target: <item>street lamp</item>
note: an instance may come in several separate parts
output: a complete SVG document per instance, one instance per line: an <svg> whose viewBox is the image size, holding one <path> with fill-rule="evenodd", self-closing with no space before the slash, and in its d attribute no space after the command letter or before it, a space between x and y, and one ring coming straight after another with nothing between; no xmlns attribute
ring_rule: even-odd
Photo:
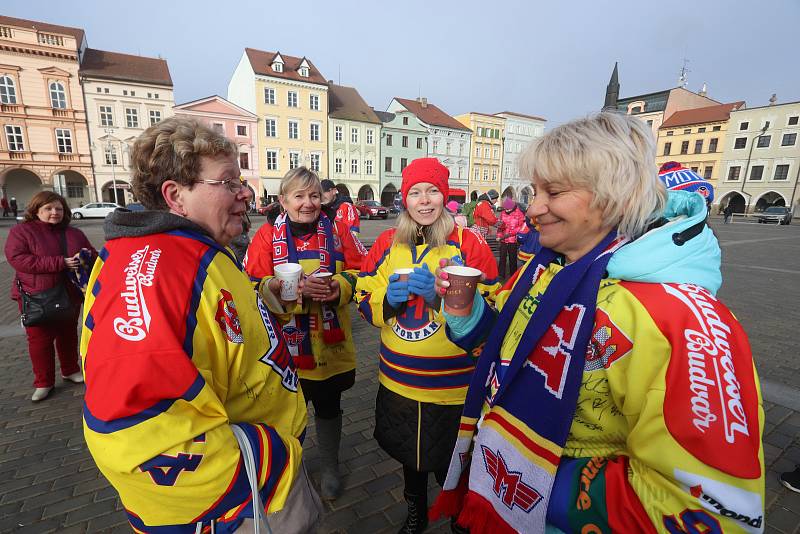
<svg viewBox="0 0 800 534"><path fill-rule="evenodd" d="M759 133L751 140L751 145L749 151L748 157L740 191L740 193L745 194L744 189L751 160L752 152L757 140L761 138L765 133L768 128L769 123L765 123L763 127ZM747 192L748 198L745 209L744 215L746 216L749 210L750 200L753 196Z"/></svg>

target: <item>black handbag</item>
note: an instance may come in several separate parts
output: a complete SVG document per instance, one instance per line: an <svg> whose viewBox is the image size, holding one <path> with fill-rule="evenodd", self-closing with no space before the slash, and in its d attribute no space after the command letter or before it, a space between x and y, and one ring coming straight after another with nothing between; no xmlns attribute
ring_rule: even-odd
<svg viewBox="0 0 800 534"><path fill-rule="evenodd" d="M23 326L36 326L61 321L71 317L73 310L73 305L66 287L66 279L62 275L62 280L53 287L36 294L32 294L25 292L19 279L16 280L22 304L22 312L21 319ZM63 254L66 258L66 241L65 232L60 235Z"/></svg>

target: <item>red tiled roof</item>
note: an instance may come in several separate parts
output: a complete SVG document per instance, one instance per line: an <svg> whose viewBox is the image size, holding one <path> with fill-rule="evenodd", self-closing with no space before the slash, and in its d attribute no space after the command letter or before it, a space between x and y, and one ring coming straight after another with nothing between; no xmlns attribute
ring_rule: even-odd
<svg viewBox="0 0 800 534"><path fill-rule="evenodd" d="M736 102L686 110L678 111L672 114L659 128L660 129L714 122L723 122L728 120L731 111L741 108L746 103L743 101Z"/></svg>
<svg viewBox="0 0 800 534"><path fill-rule="evenodd" d="M528 115L520 113L509 111L502 111L504 112L495 113L495 115L507 114L531 119L543 121L548 121L545 118L531 115Z"/></svg>
<svg viewBox="0 0 800 534"><path fill-rule="evenodd" d="M355 88L329 84L328 98L329 98L329 118L349 120L379 124L382 122L372 109L363 99Z"/></svg>
<svg viewBox="0 0 800 534"><path fill-rule="evenodd" d="M288 79L297 81L327 85L327 80L308 58L300 58L283 54L279 52L271 52L258 50L250 48L244 48L255 74ZM279 54L284 61L283 72L275 72L271 67L273 59ZM301 64L304 59L306 60L309 66L309 77L300 76L298 70Z"/></svg>
<svg viewBox="0 0 800 534"><path fill-rule="evenodd" d="M173 85L166 59L138 56L87 48L80 69L80 74L83 76L144 83L172 87Z"/></svg>
<svg viewBox="0 0 800 534"><path fill-rule="evenodd" d="M72 36L76 39L78 49L83 41L84 33L82 29L56 25L43 22L16 18L4 16L0 16L0 25L22 27L33 30L49 33L64 34Z"/></svg>
<svg viewBox="0 0 800 534"><path fill-rule="evenodd" d="M417 116L423 122L427 124L462 130L471 131L470 129L449 115L433 104L429 103L423 108L421 103L416 100L405 99L394 97L395 100Z"/></svg>

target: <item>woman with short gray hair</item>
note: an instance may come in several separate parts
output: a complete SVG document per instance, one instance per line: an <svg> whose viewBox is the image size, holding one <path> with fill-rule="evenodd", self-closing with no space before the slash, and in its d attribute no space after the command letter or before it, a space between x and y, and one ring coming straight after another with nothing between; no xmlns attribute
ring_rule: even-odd
<svg viewBox="0 0 800 534"><path fill-rule="evenodd" d="M538 225L542 247L496 296L499 313L482 325L484 347L468 392L458 438L443 491L431 512L457 518L457 524L475 534L494 532L629 532L738 531L763 525L764 465L760 446L764 415L747 336L733 315L715 296L721 284L719 243L706 224L705 201L698 193L666 191L656 175L654 139L648 127L635 117L605 112L553 128L522 156L522 169L532 180L535 196L526 213ZM451 329L453 339L462 339L456 323ZM437 284L443 289L448 283L439 277ZM472 315L486 314L476 305Z"/></svg>

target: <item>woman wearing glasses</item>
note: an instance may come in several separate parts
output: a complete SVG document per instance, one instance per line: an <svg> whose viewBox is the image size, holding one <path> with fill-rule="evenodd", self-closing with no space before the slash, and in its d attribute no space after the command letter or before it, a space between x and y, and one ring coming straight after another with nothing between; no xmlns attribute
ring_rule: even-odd
<svg viewBox="0 0 800 534"><path fill-rule="evenodd" d="M87 385L84 415L86 442L98 466L119 493L130 522L136 531L150 532L157 527L190 528L205 531L215 522L218 531L231 532L246 518L254 517L254 505L270 514L267 521L275 532L299 532L300 526L285 525L286 517L298 513L312 522L318 515L318 502L301 464L301 441L306 426L306 410L288 348L277 332L279 327L227 246L240 234L251 192L241 181L234 143L190 118L171 118L149 128L137 140L133 149L133 190L148 211L119 211L107 216L105 227L107 241L88 283L81 350ZM252 460L256 472L249 476L245 467ZM251 483L261 488L253 496Z"/></svg>
<svg viewBox="0 0 800 534"><path fill-rule="evenodd" d="M322 459L321 494L325 500L335 499L340 494L341 484L338 468L338 457L342 424L341 393L353 386L355 379L355 350L352 335L349 309L365 250L343 223L329 219L321 210L322 190L320 181L316 173L304 167L298 167L288 172L280 183L279 200L285 211L273 222L264 224L254 236L245 261L245 269L252 277L267 278L267 302L281 321L283 334L298 368L304 397L314 405L316 434ZM300 263L305 277L300 284L301 299L297 302L279 303L280 281L273 277L275 266L284 263Z"/></svg>

